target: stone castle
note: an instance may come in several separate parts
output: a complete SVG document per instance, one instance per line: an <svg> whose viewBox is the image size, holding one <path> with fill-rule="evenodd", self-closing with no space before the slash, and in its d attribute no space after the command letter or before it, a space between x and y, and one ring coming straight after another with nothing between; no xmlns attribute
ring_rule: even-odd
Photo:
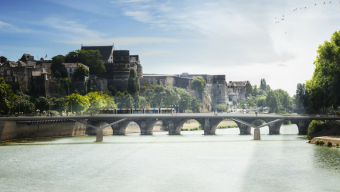
<svg viewBox="0 0 340 192"><path fill-rule="evenodd" d="M158 84L162 86L171 86L183 88L185 89L197 98L204 99L205 95L200 95L190 88L194 76L202 76L206 82L206 93L212 107L214 108L219 104L228 104L232 105L234 101L242 100L246 99L246 85L250 81L226 81L225 75L193 74L186 73L178 74L144 74L142 64L141 66L139 55L130 55L129 50L115 50L114 45L108 46L85 46L81 45L81 50L99 50L101 55L101 59L104 63L106 71L101 77L92 76L85 78L92 80L96 86L96 91L107 90L112 86L121 91L126 91L127 84L130 68L132 68L136 71L138 86ZM6 82L13 86L19 82L21 83L23 91L32 88L34 85L36 89L45 90L46 94L46 97L53 97L53 88L55 83L53 80L53 76L49 68L52 64L48 63L44 63L43 59L35 61L33 55L25 54L16 62L8 62L0 64L0 77L4 77ZM82 65L84 64L75 64L63 63L67 69L69 77L71 77L74 70L74 66ZM86 82L77 82L77 87L86 86Z"/></svg>

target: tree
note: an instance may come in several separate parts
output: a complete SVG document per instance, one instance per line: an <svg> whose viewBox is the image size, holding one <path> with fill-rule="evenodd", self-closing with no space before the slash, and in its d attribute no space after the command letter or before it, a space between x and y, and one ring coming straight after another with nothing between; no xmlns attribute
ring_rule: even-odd
<svg viewBox="0 0 340 192"><path fill-rule="evenodd" d="M40 98L36 99L35 104L36 109L40 109L38 110L43 111L45 110L46 111L53 108L53 106L52 102L51 102L45 97L38 97Z"/></svg>
<svg viewBox="0 0 340 192"><path fill-rule="evenodd" d="M50 102L53 103L52 110L58 111L60 112L65 110L66 106L66 102L67 102L65 97L58 98L54 97L50 99Z"/></svg>
<svg viewBox="0 0 340 192"><path fill-rule="evenodd" d="M136 73L134 69L132 68L130 68L130 71L128 81L127 90L130 95L135 95L138 91L138 87L136 79Z"/></svg>
<svg viewBox="0 0 340 192"><path fill-rule="evenodd" d="M84 111L88 109L90 105L89 99L85 96L83 96L79 94L74 93L67 97L67 110L70 111L71 111L71 103L72 105L72 110L75 111L80 112Z"/></svg>
<svg viewBox="0 0 340 192"><path fill-rule="evenodd" d="M104 72L106 71L103 61L99 58L101 57L99 50L77 50L75 51L69 52L65 57L65 62L69 62L73 63L78 62L84 64L90 68L89 72L90 72L91 75L95 75L99 76L100 75Z"/></svg>
<svg viewBox="0 0 340 192"><path fill-rule="evenodd" d="M4 63L8 61L8 59L6 57L2 56L0 56L0 63Z"/></svg>
<svg viewBox="0 0 340 192"><path fill-rule="evenodd" d="M260 89L263 91L266 91L267 89L266 81L263 77L263 79L261 79Z"/></svg>
<svg viewBox="0 0 340 192"><path fill-rule="evenodd" d="M64 56L62 55L57 55L52 58L52 61L51 70L54 75L55 76L59 76L63 78L67 77L68 76L67 71L64 65L61 64L64 63ZM60 75L55 73L58 71L60 74Z"/></svg>
<svg viewBox="0 0 340 192"><path fill-rule="evenodd" d="M247 95L251 95L253 91L252 86L250 83L247 83L246 86L246 93Z"/></svg>
<svg viewBox="0 0 340 192"><path fill-rule="evenodd" d="M110 95L105 94L101 91L99 92L91 92L86 95L87 98L89 99L90 105L89 109L92 111L99 111L100 109L107 108L115 108L116 106L115 102L114 101L113 97L109 96Z"/></svg>
<svg viewBox="0 0 340 192"><path fill-rule="evenodd" d="M71 79L67 78L62 78L58 80L56 86L56 92L55 97L62 97L70 95L71 91L72 83Z"/></svg>
<svg viewBox="0 0 340 192"><path fill-rule="evenodd" d="M217 109L219 112L223 112L221 111L226 112L227 111L229 107L228 108L228 104L219 104L217 105Z"/></svg>
<svg viewBox="0 0 340 192"><path fill-rule="evenodd" d="M89 76L89 72L83 65L79 65L75 70L72 75L74 79L78 79L82 81L84 81L86 76Z"/></svg>
<svg viewBox="0 0 340 192"><path fill-rule="evenodd" d="M14 105L14 100L15 96L13 91L12 90L10 85L6 84L4 79L1 76L0 78L0 113L2 113L6 114L10 113Z"/></svg>
<svg viewBox="0 0 340 192"><path fill-rule="evenodd" d="M333 33L330 41L325 41L323 45L319 45L317 52L318 54L315 61L314 60L315 69L311 80L307 81L306 85L306 89L310 91L310 98L312 102L312 106L314 110L322 108L327 108L332 107L335 111L340 105L340 97L339 99L340 91L340 36L340 31Z"/></svg>
<svg viewBox="0 0 340 192"><path fill-rule="evenodd" d="M194 76L191 84L191 88L194 90L198 91L200 94L200 98L201 96L201 95L204 91L206 87L206 82L202 76Z"/></svg>
<svg viewBox="0 0 340 192"><path fill-rule="evenodd" d="M252 96L256 97L259 93L259 89L258 91L257 85L254 85L252 91Z"/></svg>
<svg viewBox="0 0 340 192"><path fill-rule="evenodd" d="M270 107L269 113L279 113L278 104L278 100L276 96L273 91L269 91L266 98L266 103L268 107Z"/></svg>
<svg viewBox="0 0 340 192"><path fill-rule="evenodd" d="M126 91L122 92L118 91L115 97L116 102L118 107L121 108L132 108L134 105L134 100L132 96Z"/></svg>
<svg viewBox="0 0 340 192"><path fill-rule="evenodd" d="M20 107L20 112L23 112L25 114L30 114L35 112L35 107L34 103L30 102L31 97L25 94L21 91L17 91L15 96L14 103L13 112L15 112L19 111L19 105Z"/></svg>

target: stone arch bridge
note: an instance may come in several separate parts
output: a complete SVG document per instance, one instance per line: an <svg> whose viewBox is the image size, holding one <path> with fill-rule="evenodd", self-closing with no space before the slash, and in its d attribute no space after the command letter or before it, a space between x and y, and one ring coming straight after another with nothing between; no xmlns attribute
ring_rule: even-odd
<svg viewBox="0 0 340 192"><path fill-rule="evenodd" d="M254 139L257 139L256 134L259 136L259 129L265 126L269 126L269 134L273 135L280 134L280 128L284 121L290 120L292 124L296 124L300 135L304 135L307 134L307 130L309 125L312 120L340 120L340 117L326 117L304 116L274 115L263 115L235 114L220 114L216 115L208 113L199 113L195 114L180 114L176 115L166 114L132 114L120 115L116 114L108 115L81 116L55 117L4 117L0 118L0 121L28 121L37 122L43 120L72 120L84 124L95 132L97 136L97 141L103 141L103 134L102 130L107 127L112 127L113 135L124 135L128 124L131 122L136 122L139 126L141 131L141 135L153 135L153 128L157 121L161 121L168 127L169 135L180 135L183 124L187 121L193 119L200 123L200 124L204 130L204 135L211 135L215 134L218 124L225 119L231 119L238 125L241 135L247 135L251 134L251 127L255 128ZM266 123L260 126L255 126L254 122L259 119L265 121Z"/></svg>

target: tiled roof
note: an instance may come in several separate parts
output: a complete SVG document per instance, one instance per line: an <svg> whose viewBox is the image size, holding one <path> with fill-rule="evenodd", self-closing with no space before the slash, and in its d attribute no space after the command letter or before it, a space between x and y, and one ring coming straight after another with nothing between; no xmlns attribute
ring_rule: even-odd
<svg viewBox="0 0 340 192"><path fill-rule="evenodd" d="M19 66L24 67L22 66L26 66L28 65L24 62L20 60L18 62Z"/></svg>
<svg viewBox="0 0 340 192"><path fill-rule="evenodd" d="M107 60L109 59L111 54L114 50L114 46L113 45L111 46L82 46L81 49L84 50L99 50L100 54L101 54L101 58L99 59L103 60Z"/></svg>
<svg viewBox="0 0 340 192"><path fill-rule="evenodd" d="M9 66L12 67L18 67L18 63L14 62L9 62Z"/></svg>

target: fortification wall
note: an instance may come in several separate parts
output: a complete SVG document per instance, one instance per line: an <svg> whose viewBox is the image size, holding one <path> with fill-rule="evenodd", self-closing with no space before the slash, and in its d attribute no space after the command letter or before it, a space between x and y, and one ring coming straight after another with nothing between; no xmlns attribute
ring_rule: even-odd
<svg viewBox="0 0 340 192"><path fill-rule="evenodd" d="M86 130L86 126L77 122L64 122L40 124L36 124L24 123L12 121L0 121L0 142L20 139L27 138L50 137L58 137L77 136L81 136L85 135Z"/></svg>

